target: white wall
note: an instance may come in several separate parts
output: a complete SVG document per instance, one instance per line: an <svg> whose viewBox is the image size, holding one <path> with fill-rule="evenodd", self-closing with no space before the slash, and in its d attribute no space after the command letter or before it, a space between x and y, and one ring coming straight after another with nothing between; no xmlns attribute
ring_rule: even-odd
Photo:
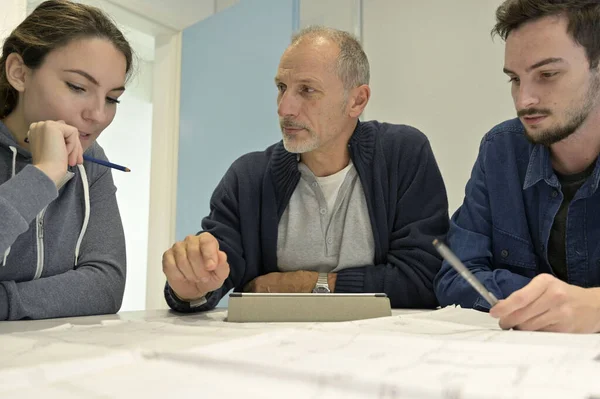
<svg viewBox="0 0 600 399"><path fill-rule="evenodd" d="M171 35L160 35L155 38L155 59L153 73L153 107L152 168L150 179L150 216L148 234L148 252L146 309L168 308L162 293L166 280L162 270L162 256L165 250L171 246L175 239L176 198L179 137L179 114L181 55L181 33Z"/></svg>
<svg viewBox="0 0 600 399"><path fill-rule="evenodd" d="M4 40L17 25L25 19L27 8L27 0L0 0L0 43L4 43ZM1 51L1 45L0 47L0 53Z"/></svg>
<svg viewBox="0 0 600 399"><path fill-rule="evenodd" d="M117 114L113 122L102 134L98 140L112 162L129 167L133 171L129 173L113 170L113 175L117 191L117 198L125 232L127 252L127 274L126 287L121 310L145 310L148 255L148 236L152 130L152 110L153 60L138 58L136 71L127 85L127 89L120 99ZM122 29L139 56L143 54L147 57L154 47L154 39L129 28ZM149 40L153 43L150 47L139 44Z"/></svg>
<svg viewBox="0 0 600 399"><path fill-rule="evenodd" d="M300 29L312 25L317 25L326 26L347 31L360 38L361 34L360 30L361 24L361 0L300 0L299 21Z"/></svg>
<svg viewBox="0 0 600 399"><path fill-rule="evenodd" d="M370 61L372 97L365 114L365 118L412 125L422 130L429 138L446 184L451 213L461 204L464 196L464 189L476 157L481 137L494 125L515 115L506 76L502 73L504 45L499 38L491 39L490 32L495 20L495 10L502 0L363 0L363 44Z"/></svg>
<svg viewBox="0 0 600 399"><path fill-rule="evenodd" d="M138 22L132 25L148 33L153 33L155 36L161 33L158 31L168 28L176 32L192 24L213 14L218 6L226 7L228 5L220 3L231 3L232 0L101 0L115 5L111 9L121 8L137 15Z"/></svg>

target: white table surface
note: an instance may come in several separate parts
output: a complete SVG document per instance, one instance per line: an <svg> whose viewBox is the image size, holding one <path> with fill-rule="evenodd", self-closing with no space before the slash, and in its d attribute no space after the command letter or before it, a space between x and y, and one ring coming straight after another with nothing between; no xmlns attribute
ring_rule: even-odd
<svg viewBox="0 0 600 399"><path fill-rule="evenodd" d="M104 321L119 320L123 321L152 322L160 322L189 324L200 325L213 325L217 323L234 328L241 324L235 323L229 323L226 321L227 311L225 308L219 308L211 311L200 313L182 314L166 309L162 309L139 311L126 311L113 314L38 320L6 321L0 322L0 334L26 332L47 329L59 326L68 323L79 326L88 326L100 324ZM267 328L271 325L284 325L297 327L302 325L315 324L313 323L244 323L244 325L252 324L256 326L262 326ZM392 309L392 315L397 315L430 312L432 310L405 309Z"/></svg>
<svg viewBox="0 0 600 399"><path fill-rule="evenodd" d="M178 351L260 334L278 329L294 328L307 329L321 328L326 329L344 325L337 323L232 323L226 321L227 309L217 309L212 311L202 313L182 314L167 310L130 311L116 314L41 320L15 321L0 322L0 371L13 368L34 366L44 362L57 362L94 357L125 350ZM393 315L427 312L422 310L393 310Z"/></svg>
<svg viewBox="0 0 600 399"><path fill-rule="evenodd" d="M318 397L351 399L367 397L408 397L404 396L381 396L381 389L416 389L420 394L410 398L450 397L443 392L456 392L455 398L470 391L473 398L533 397L589 399L600 393L600 365L595 358L600 351L600 334L580 335L502 331L488 314L466 309L446 308L438 311L394 310L392 317L336 323L231 323L226 321L226 309L184 315L165 310L154 310L85 317L32 321L0 322L0 397L23 398L138 397L197 397L200 388L219 397L243 397L267 399ZM320 390L323 376L331 372L331 368L344 371L347 381L357 382L350 390L340 386L326 393ZM184 357L175 362L168 360L151 360L169 353ZM371 390L366 396L357 391L361 387ZM309 375L316 380L305 379Z"/></svg>

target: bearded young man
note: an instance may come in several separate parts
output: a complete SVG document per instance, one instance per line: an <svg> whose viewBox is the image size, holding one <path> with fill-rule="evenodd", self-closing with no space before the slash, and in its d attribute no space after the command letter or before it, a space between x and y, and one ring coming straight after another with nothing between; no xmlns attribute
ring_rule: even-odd
<svg viewBox="0 0 600 399"><path fill-rule="evenodd" d="M452 218L449 236L450 247L475 276L500 300L489 312L499 320L502 328L567 332L600 332L600 218L600 204L598 156L600 152L600 100L598 64L600 53L600 3L596 0L507 0L497 9L497 26L492 30L506 41L504 71L510 78L511 91L518 117L494 127L482 140L479 155L466 188L465 202ZM482 310L490 310L489 304L445 261L435 281L436 294L442 305L457 304Z"/></svg>

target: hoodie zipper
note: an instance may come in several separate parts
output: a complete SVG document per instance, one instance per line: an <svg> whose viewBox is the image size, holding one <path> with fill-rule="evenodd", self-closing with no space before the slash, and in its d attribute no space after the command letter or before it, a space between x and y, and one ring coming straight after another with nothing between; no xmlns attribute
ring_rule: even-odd
<svg viewBox="0 0 600 399"><path fill-rule="evenodd" d="M36 270L35 274L33 278L35 280L40 278L43 271L44 263L44 240L43 242L44 234L44 216L47 209L47 206L42 209L42 211L36 216L37 247L37 263ZM57 186L58 191L75 175L68 171L66 174Z"/></svg>
<svg viewBox="0 0 600 399"><path fill-rule="evenodd" d="M33 278L34 280L40 278L43 270L44 262L44 243L43 239L44 235L44 217L47 207L45 207L36 217L37 243L37 263L36 272Z"/></svg>

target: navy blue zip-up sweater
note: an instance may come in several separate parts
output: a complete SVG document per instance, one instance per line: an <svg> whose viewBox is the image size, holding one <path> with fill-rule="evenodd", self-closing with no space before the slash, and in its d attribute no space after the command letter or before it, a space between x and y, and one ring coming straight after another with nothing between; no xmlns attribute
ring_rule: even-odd
<svg viewBox="0 0 600 399"><path fill-rule="evenodd" d="M444 239L449 225L447 196L443 181L427 138L415 128L371 121L359 122L348 144L350 155L362 183L371 222L375 247L374 264L342 270L337 274L335 292L385 292L390 299L393 308L435 308L438 303L433 291L433 280L441 265L441 260L432 244L434 238ZM287 152L281 141L263 151L246 154L234 162L217 187L211 199L211 213L202 222L202 232L208 232L217 238L221 249L227 254L231 273L220 289L209 294L204 305L190 309L189 303L179 300L167 285L164 290L167 303L175 310L184 312L203 311L214 308L223 295L233 288L241 290L244 285L258 276L278 271L277 260L277 242L279 221L300 178L296 154Z"/></svg>

